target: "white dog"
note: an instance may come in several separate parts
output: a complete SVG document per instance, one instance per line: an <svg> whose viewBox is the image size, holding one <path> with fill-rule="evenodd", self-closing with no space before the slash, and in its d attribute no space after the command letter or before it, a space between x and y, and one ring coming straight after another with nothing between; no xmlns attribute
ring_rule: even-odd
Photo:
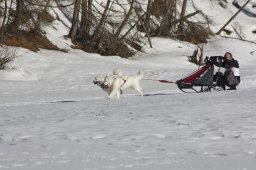
<svg viewBox="0 0 256 170"><path fill-rule="evenodd" d="M104 80L104 86L111 88L109 93L107 97L106 95L107 98L111 99L116 95L118 99L120 96L120 92L125 89L130 88L136 90L142 97L143 95L143 90L140 86L140 80L142 80L144 76L144 74L142 71L138 71L137 75L124 77L122 76L113 76L115 77L110 76L106 76Z"/></svg>
<svg viewBox="0 0 256 170"><path fill-rule="evenodd" d="M108 75L99 75L95 77L93 83L98 86L100 87L109 94L110 94L111 90L109 86L104 85L104 81L107 76ZM119 68L117 68L113 70L113 75L112 77L114 78L118 76L121 77L122 75L123 74L121 69ZM120 94L122 94L122 91L120 91Z"/></svg>
<svg viewBox="0 0 256 170"><path fill-rule="evenodd" d="M118 76L122 77L123 75L122 70L119 68L117 68L113 70L113 74L114 76Z"/></svg>
<svg viewBox="0 0 256 170"><path fill-rule="evenodd" d="M106 75L99 75L95 77L93 82L94 84L99 86L100 87L105 91L109 93L110 92L110 88L104 85L104 82Z"/></svg>

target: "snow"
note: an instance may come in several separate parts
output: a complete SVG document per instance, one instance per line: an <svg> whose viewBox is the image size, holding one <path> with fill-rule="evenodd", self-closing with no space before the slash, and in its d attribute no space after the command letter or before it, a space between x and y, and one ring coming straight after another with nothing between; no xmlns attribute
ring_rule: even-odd
<svg viewBox="0 0 256 170"><path fill-rule="evenodd" d="M19 55L12 64L13 70L0 71L0 169L25 170L54 170L58 169L65 170L106 170L110 169L153 170L157 169L166 170L254 170L256 166L256 127L255 123L256 75L255 60L256 62L255 44L247 42L217 37L210 39L204 50L205 56L222 55L227 51L231 51L240 64L241 77L242 81L237 91L218 91L202 93L182 93L175 84L168 84L147 80L142 80L141 84L144 89L144 97L139 96L135 91L128 90L118 99L109 100L105 98L106 93L92 83L95 76L101 74L112 74L113 69L118 67L122 69L125 75L136 74L137 70L144 70L145 78L157 80L162 79L175 81L196 70L197 66L187 62L187 55L191 54L196 47L190 44L162 38L152 38L154 48L145 47L145 53L141 53L131 59L123 59L117 56L105 57L95 54L91 54L69 48L68 47L69 41L62 38L61 34L54 34L54 29L50 29L46 32L60 47L69 49L68 53L43 50L37 53L18 48ZM60 27L61 30L66 31L64 27ZM246 35L251 34L245 31Z"/></svg>

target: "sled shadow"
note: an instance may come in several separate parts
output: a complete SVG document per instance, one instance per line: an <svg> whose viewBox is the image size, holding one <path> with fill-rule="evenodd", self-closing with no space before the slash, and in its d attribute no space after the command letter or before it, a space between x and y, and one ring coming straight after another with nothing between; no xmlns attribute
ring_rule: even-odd
<svg viewBox="0 0 256 170"><path fill-rule="evenodd" d="M179 93L152 93L150 94L144 94L145 97L156 96L166 96L175 95Z"/></svg>
<svg viewBox="0 0 256 170"><path fill-rule="evenodd" d="M53 104L66 103L73 103L78 101L68 100L63 100L65 101L60 101L48 102L49 104Z"/></svg>

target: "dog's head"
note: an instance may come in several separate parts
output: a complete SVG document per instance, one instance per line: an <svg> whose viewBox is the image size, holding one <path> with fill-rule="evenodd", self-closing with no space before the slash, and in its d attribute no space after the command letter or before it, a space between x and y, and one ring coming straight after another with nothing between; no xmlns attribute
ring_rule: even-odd
<svg viewBox="0 0 256 170"><path fill-rule="evenodd" d="M105 76L101 75L99 75L95 77L93 83L99 86L102 86L100 85L104 84L104 82Z"/></svg>
<svg viewBox="0 0 256 170"><path fill-rule="evenodd" d="M113 77L109 76L106 76L104 80L104 86L109 87L111 86L114 80Z"/></svg>
<svg viewBox="0 0 256 170"><path fill-rule="evenodd" d="M120 76L120 78L123 74L121 69L119 68L117 68L113 70L113 75L118 76Z"/></svg>

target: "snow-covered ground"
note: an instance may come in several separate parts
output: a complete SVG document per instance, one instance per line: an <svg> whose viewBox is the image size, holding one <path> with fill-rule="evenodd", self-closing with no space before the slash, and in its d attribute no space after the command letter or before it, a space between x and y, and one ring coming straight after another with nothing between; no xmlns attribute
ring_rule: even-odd
<svg viewBox="0 0 256 170"><path fill-rule="evenodd" d="M109 169L150 170L254 170L256 166L256 92L256 44L218 37L210 39L204 50L204 56L222 55L227 51L232 52L235 58L239 61L242 81L237 91L217 91L202 93L182 93L175 84L169 84L146 80L142 80L141 84L144 89L144 97L139 96L135 91L126 90L119 100L115 99L109 100L105 98L106 93L92 83L95 76L101 74L111 74L114 68L120 67L126 75L136 74L137 70L143 70L145 74L145 79L162 79L175 81L196 70L197 66L187 62L187 55L191 55L195 48L193 45L168 39L153 38L154 49L145 47L145 52L129 59L122 59L118 57L105 57L76 50L69 49L69 53L42 50L37 54L24 49L18 49L19 56L12 64L14 70L0 71L0 169L23 170L105 170ZM49 28L47 32L53 42L64 48L68 47L69 41L60 38L66 34L54 33L54 29ZM252 22L250 17L248 23Z"/></svg>
<svg viewBox="0 0 256 170"><path fill-rule="evenodd" d="M76 50L65 53L43 50L37 54L21 49L20 55L13 64L16 70L0 71L1 86L0 113L0 169L22 169L26 170L43 169L51 170L62 169L87 169L91 170L96 169L140 169L211 170L253 170L256 166L256 107L255 103L256 95L256 70L255 66L256 56L249 53L255 49L255 45L240 41L220 39L213 39L206 47L205 54L210 56L214 54L222 54L226 51L231 51L240 62L242 81L237 91L226 91L206 93L196 93L186 94L179 91L176 85L143 80L142 85L146 96L142 97L131 90L126 90L119 100L107 100L103 91L92 83L94 76L103 73L111 74L113 69L117 67L122 68L125 74L133 74L140 69L145 72L147 78L156 79L176 80L198 68L194 65L186 62L187 58L182 55L187 55L195 48L190 45L169 40L159 39L154 39L155 49L147 49L146 53L129 60L113 57L104 57L94 54L89 54Z"/></svg>

